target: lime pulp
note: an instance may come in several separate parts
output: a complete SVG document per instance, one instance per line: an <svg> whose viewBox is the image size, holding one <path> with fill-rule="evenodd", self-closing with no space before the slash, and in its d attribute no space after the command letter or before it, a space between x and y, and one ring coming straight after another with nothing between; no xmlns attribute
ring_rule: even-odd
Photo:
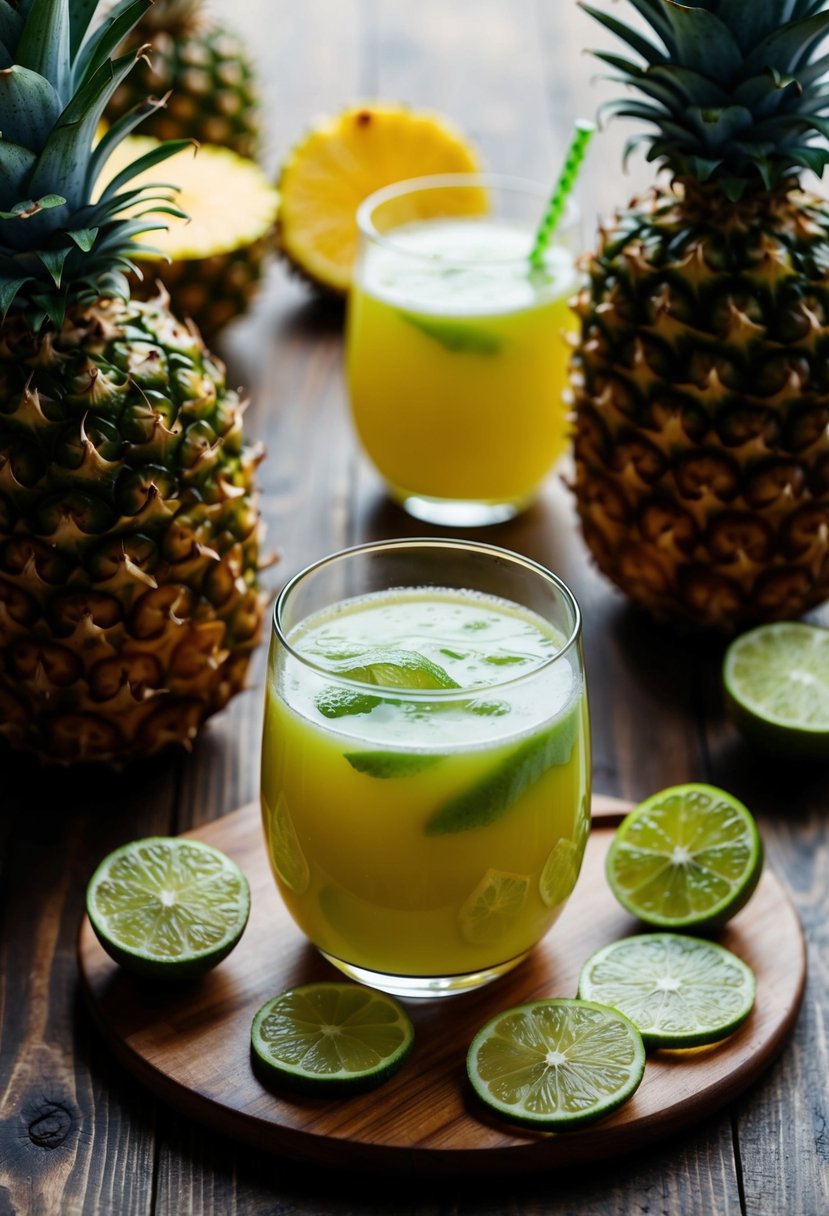
<svg viewBox="0 0 829 1216"><path fill-rule="evenodd" d="M722 926L745 905L759 882L763 864L763 847L754 819L746 807L729 793L712 786L695 783L668 788L646 799L625 818L615 833L607 856L606 873L611 890L623 907L646 924L665 929L707 929Z"/></svg>
<svg viewBox="0 0 829 1216"><path fill-rule="evenodd" d="M694 1047L718 1041L735 1032L749 1016L755 1001L755 981L753 971L736 955L715 943L683 934L654 933L623 938L599 950L584 963L579 980L579 997L612 1006L627 1016L638 1027L646 1046L669 1048Z"/></svg>
<svg viewBox="0 0 829 1216"><path fill-rule="evenodd" d="M180 838L152 837L125 844L105 857L91 878L85 895L88 918L104 949L123 967L143 974L180 979L200 973L219 963L239 941L251 910L248 881L236 863L220 851L202 842Z"/></svg>
<svg viewBox="0 0 829 1216"><path fill-rule="evenodd" d="M593 1002L560 998L537 1001L503 1011L486 1023L473 1039L467 1055L467 1071L472 1086L482 1102L510 1120L542 1130L566 1130L607 1115L630 1097L641 1082L645 1065L645 1051L641 1035L629 1019L617 1011Z"/></svg>
<svg viewBox="0 0 829 1216"><path fill-rule="evenodd" d="M414 1032L410 1019L398 1002L388 995L355 984L342 982L318 982L304 985L282 993L264 1004L254 1017L251 1030L251 1045L255 1060L272 1076L295 1084L322 1089L353 1089L370 1087L382 1082L402 1064L413 1044Z"/></svg>
<svg viewBox="0 0 829 1216"><path fill-rule="evenodd" d="M776 752L794 757L829 759L829 630L803 622L776 622L761 626L737 637L729 646L723 662L723 679L728 709L738 727L748 739Z"/></svg>

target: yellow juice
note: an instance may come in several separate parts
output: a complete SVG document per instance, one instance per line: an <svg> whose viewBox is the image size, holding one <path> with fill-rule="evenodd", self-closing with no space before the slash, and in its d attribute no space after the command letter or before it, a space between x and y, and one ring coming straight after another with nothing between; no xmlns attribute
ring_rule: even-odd
<svg viewBox="0 0 829 1216"><path fill-rule="evenodd" d="M388 244L367 246L358 265L349 305L347 341L347 373L353 418L362 446L397 498L404 500L409 496L522 505L529 501L568 443L564 395L568 355L565 335L575 321L567 303L575 287L572 254L561 248L550 249L543 269L532 271L526 258L533 236L527 228L490 219L438 219L409 224L392 232Z"/></svg>
<svg viewBox="0 0 829 1216"><path fill-rule="evenodd" d="M575 657L552 661L563 641L544 620L516 604L473 592L414 589L381 592L344 602L303 622L288 637L294 656L275 646L269 675L263 753L262 792L263 824L274 875L287 907L302 930L335 964L390 976L460 976L508 965L523 956L553 924L576 882L589 825L589 753L586 697ZM391 689L366 683L368 671L376 680L397 679L393 656L415 655L414 682L418 680L417 662L428 664L426 687ZM450 682L437 687L427 676L437 670ZM356 670L361 681L342 680L342 672ZM391 666L380 672L382 656L392 656ZM337 686L323 668L339 673Z"/></svg>

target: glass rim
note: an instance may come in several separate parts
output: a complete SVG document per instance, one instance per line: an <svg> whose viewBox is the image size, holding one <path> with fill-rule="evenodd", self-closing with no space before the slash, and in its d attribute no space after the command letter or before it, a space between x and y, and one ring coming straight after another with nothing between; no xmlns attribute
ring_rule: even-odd
<svg viewBox="0 0 829 1216"><path fill-rule="evenodd" d="M545 206L550 196L551 188L535 180L513 175L481 172L426 175L392 183L373 192L360 203L356 211L356 221L360 236L374 244L412 259L430 262L434 260L431 254L405 248L390 235L379 231L372 220L373 212L385 203L408 194L431 190L467 188L472 189L488 187L502 192L535 197ZM563 231L578 224L581 217L581 210L571 194L567 201L557 231ZM529 259L529 248L527 254L518 257L492 258L500 265L526 265ZM480 259L451 259L453 265L480 265ZM550 245L555 248L555 236Z"/></svg>
<svg viewBox="0 0 829 1216"><path fill-rule="evenodd" d="M470 550L483 555L495 555L536 575L560 596L572 617L572 625L564 643L555 653L531 671L502 679L496 683L474 688L405 689L398 686L370 685L373 692L394 694L407 700L435 701L469 697L470 693L485 694L536 678L566 658L569 652L577 646L582 632L582 614L575 595L560 577L537 561L509 549L488 543L452 538L412 537L367 542L339 550L308 564L289 579L279 593L272 612L272 630L287 653L304 667L345 688L365 693L367 685L330 671L293 647L287 638L281 619L285 605L296 587L308 577L320 570L351 557L371 551L388 552L410 548L421 548L437 550Z"/></svg>

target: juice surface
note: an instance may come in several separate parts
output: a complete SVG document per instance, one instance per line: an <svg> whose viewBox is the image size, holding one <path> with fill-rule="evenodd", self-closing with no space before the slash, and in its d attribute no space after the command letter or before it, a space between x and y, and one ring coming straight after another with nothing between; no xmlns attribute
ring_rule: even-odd
<svg viewBox="0 0 829 1216"><path fill-rule="evenodd" d="M545 621L511 603L482 595L429 589L380 593L340 605L305 622L288 637L292 647L320 668L350 669L368 654L415 654L438 666L459 689L392 690L354 682L338 689L324 670L313 670L277 647L272 653L264 735L262 791L264 829L275 877L289 910L306 935L327 954L352 965L396 976L450 976L477 972L523 956L553 923L576 881L589 825L587 706L575 656L550 663L563 641Z"/></svg>
<svg viewBox="0 0 829 1216"><path fill-rule="evenodd" d="M394 491L438 498L519 503L528 500L567 445L567 433L564 403L568 352L564 336L576 323L567 303L576 283L571 254L559 247L550 249L543 270L532 271L526 258L534 235L527 229L491 219L443 219L418 222L395 230L386 246L368 246L358 267L349 305L347 371L354 423L366 452Z"/></svg>

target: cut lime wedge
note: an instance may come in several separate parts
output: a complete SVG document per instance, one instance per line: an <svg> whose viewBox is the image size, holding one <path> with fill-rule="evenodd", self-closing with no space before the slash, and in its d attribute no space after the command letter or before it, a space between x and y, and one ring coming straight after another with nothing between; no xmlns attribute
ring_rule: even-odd
<svg viewBox="0 0 829 1216"><path fill-rule="evenodd" d="M712 928L721 926L745 905L759 881L763 864L763 846L754 820L747 808L727 792L705 784L689 784L665 789L641 803L623 821L615 833L607 856L606 871L609 884L618 901L631 913L647 924L666 929Z"/></svg>
<svg viewBox="0 0 829 1216"><path fill-rule="evenodd" d="M599 950L583 965L579 982L579 997L614 1007L627 1016L639 1030L646 1045L667 1048L694 1047L718 1041L735 1032L749 1016L755 1001L755 979L752 970L737 956L717 944L687 935L657 933L626 937Z"/></svg>
<svg viewBox="0 0 829 1216"><path fill-rule="evenodd" d="M309 886L310 874L308 863L302 850L284 794L280 792L275 806L272 811L266 803L265 808L266 819L265 826L270 852L276 872L284 884L297 894L303 894Z"/></svg>
<svg viewBox="0 0 829 1216"><path fill-rule="evenodd" d="M400 310L398 314L401 319L452 353L486 356L497 354L502 349L503 341L499 335L490 332L480 326Z"/></svg>
<svg viewBox="0 0 829 1216"><path fill-rule="evenodd" d="M251 1032L251 1045L255 1061L271 1076L318 1090L349 1090L372 1087L382 1082L401 1065L413 1045L414 1033L410 1019L400 1005L390 996L350 983L318 982L304 985L280 994L264 1004L254 1017Z"/></svg>
<svg viewBox="0 0 829 1216"><path fill-rule="evenodd" d="M399 753L388 751L366 751L362 752L345 753L344 757L351 767L360 773L374 778L385 779L401 778L416 775L431 768L446 757L439 754L427 753Z"/></svg>
<svg viewBox="0 0 829 1216"><path fill-rule="evenodd" d="M460 687L443 668L419 652L391 648L379 647L347 660L330 666L329 670L340 677L360 683L391 689L417 690L422 689L447 689Z"/></svg>
<svg viewBox="0 0 829 1216"><path fill-rule="evenodd" d="M574 841L561 837L551 851L544 865L539 881L539 892L545 905L550 908L556 908L569 897L575 887L580 868L582 851Z"/></svg>
<svg viewBox="0 0 829 1216"><path fill-rule="evenodd" d="M517 922L526 899L530 884L528 876L493 869L489 869L462 905L458 919L463 939L472 944L487 944L498 942Z"/></svg>
<svg viewBox="0 0 829 1216"><path fill-rule="evenodd" d="M736 724L748 740L775 752L797 758L829 759L829 630L802 622L777 622L759 627L736 638L728 647L723 664L723 678L728 709Z"/></svg>
<svg viewBox="0 0 829 1216"><path fill-rule="evenodd" d="M125 844L104 858L90 880L86 894L86 907L90 922L104 949L123 967L140 974L177 979L190 978L216 965L233 949L243 933L251 907L248 882L236 863L213 847L200 842L176 838L152 837Z"/></svg>
<svg viewBox="0 0 829 1216"><path fill-rule="evenodd" d="M475 1092L485 1104L511 1120L541 1130L564 1131L607 1115L632 1095L641 1082L645 1065L645 1050L640 1033L628 1018L619 1012L596 1003L569 999L545 999L500 1012L477 1033L468 1050L467 1072Z"/></svg>

